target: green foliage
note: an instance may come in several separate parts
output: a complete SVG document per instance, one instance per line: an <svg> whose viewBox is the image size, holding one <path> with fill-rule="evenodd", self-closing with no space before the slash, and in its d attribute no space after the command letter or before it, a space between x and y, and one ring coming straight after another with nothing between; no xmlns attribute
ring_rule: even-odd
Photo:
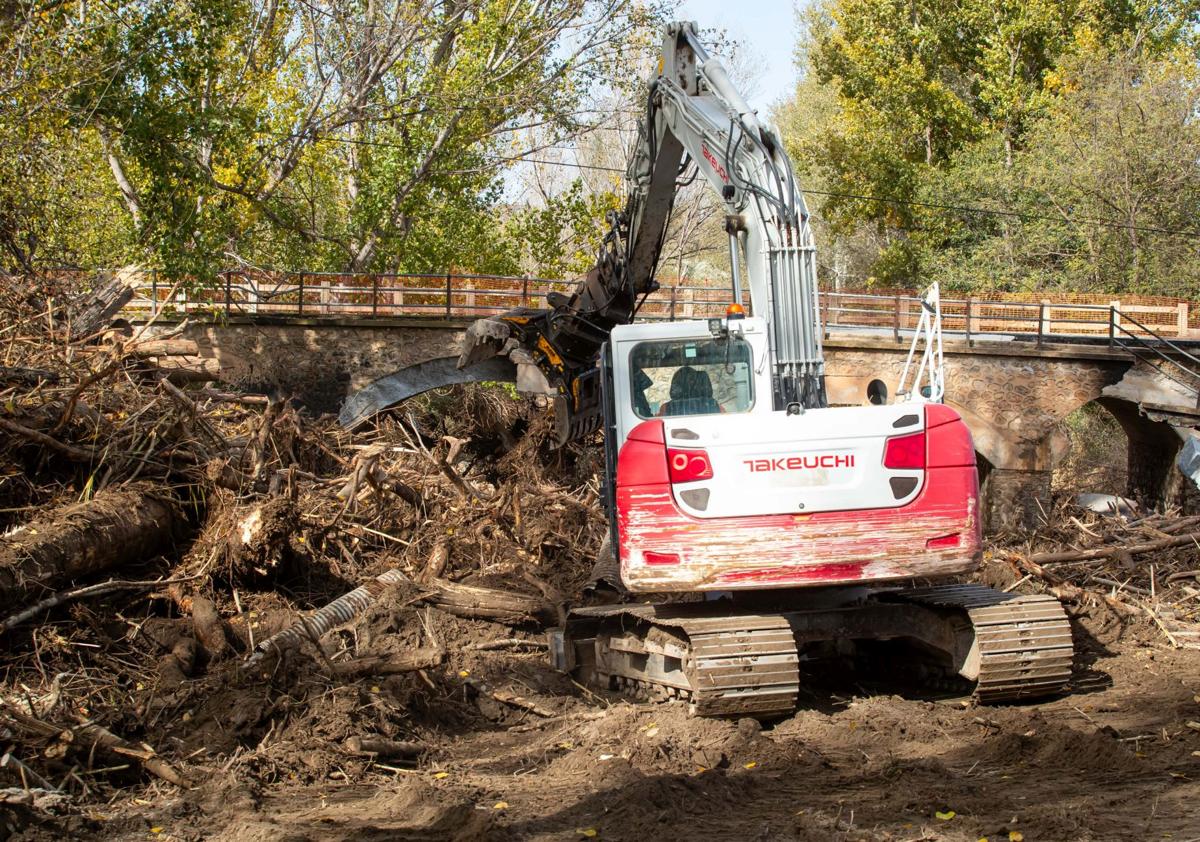
<svg viewBox="0 0 1200 842"><path fill-rule="evenodd" d="M952 289L1075 289L1195 292L1195 282L1188 283L1189 241L1135 228L1192 228L1199 198L1195 139L1196 3L1129 3L1122 0L905 0L825 0L808 15L802 59L806 71L795 100L779 112L789 147L816 188L832 194L819 202L830 268L841 281L915 285L937 279ZM991 209L991 215L963 211L962 207Z"/></svg>
<svg viewBox="0 0 1200 842"><path fill-rule="evenodd" d="M572 277L586 272L594 265L597 248L607 229L606 213L619 209L621 198L611 191L588 192L581 179L575 179L566 190L546 199L541 206L522 208L508 222L508 232L511 239L526 244L528 264L544 277Z"/></svg>
<svg viewBox="0 0 1200 842"><path fill-rule="evenodd" d="M531 225L505 225L501 218L502 190L520 129L536 126L548 139L579 132L575 116L591 88L624 74L623 44L639 42L658 20L656 7L625 0L378 0L330 0L317 15L309 5L273 0L126 0L112 4L51 5L48 11L18 2L3 24L9 44L0 48L0 88L15 106L0 113L0 243L7 267L30 270L65 261L89 265L137 261L202 284L231 264L341 271L518 271L529 251L546 252L545 233ZM550 209L583 237L588 206L607 200L573 195ZM564 246L556 261L577 262L573 249ZM78 199L68 214L49 201Z"/></svg>

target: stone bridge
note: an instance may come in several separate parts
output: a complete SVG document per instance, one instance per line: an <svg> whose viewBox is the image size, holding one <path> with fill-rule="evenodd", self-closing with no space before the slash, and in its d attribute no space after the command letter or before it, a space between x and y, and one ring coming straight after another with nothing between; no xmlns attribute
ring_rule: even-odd
<svg viewBox="0 0 1200 842"><path fill-rule="evenodd" d="M1034 525L1049 506L1051 470L1069 446L1060 422L1077 409L1094 401L1110 411L1128 436L1129 495L1150 507L1173 500L1180 492L1182 476L1173 464L1188 428L1200 425L1195 393L1178 388L1155 368L1125 351L1088 343L1037 344L1025 341L953 340L945 341L946 402L962 414L974 434L984 490L986 522L991 529ZM217 360L223 380L291 395L314 410L335 412L347 394L398 368L432 358L455 355L466 322L404 318L364 321L308 321L292 318L283 323L231 319L223 323L189 325L183 335L198 342L202 355ZM852 331L832 334L826 339L827 385L831 403L855 405L867 401L868 385L877 380L894 395L908 349L907 336L899 343L892 336Z"/></svg>

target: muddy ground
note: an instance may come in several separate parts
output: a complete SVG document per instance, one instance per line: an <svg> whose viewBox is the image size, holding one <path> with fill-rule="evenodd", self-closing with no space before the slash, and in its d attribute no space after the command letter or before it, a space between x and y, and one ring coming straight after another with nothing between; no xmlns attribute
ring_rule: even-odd
<svg viewBox="0 0 1200 842"><path fill-rule="evenodd" d="M263 685L224 688L189 714L188 737L192 768L203 772L196 788L182 792L158 783L123 791L109 805L57 821L31 824L12 838L40 839L63 833L81 838L190 840L563 839L1043 840L1200 839L1200 661L1193 652L1173 650L1142 622L1121 622L1104 607L1073 616L1080 656L1072 694L1038 704L978 707L957 698L921 698L919 692L827 670L806 690L799 713L776 723L690 719L680 704L635 704L575 687L545 666L543 654L458 652L430 685L411 675L339 687L291 685L292 700L316 690L320 693L294 721L279 721L254 744L231 749L220 730L235 731L240 706L279 703ZM348 757L336 748L345 735L388 725L427 742L431 749L415 763L388 764ZM557 714L553 720L517 712L484 697L470 698L463 673L520 689ZM446 634L464 621L435 617L422 633ZM473 640L509 633L471 623ZM377 628L390 609L385 605L364 622Z"/></svg>

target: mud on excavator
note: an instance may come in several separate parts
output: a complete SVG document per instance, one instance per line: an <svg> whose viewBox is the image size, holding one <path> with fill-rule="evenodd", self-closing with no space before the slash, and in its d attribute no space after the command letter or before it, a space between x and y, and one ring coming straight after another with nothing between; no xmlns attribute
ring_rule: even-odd
<svg viewBox="0 0 1200 842"><path fill-rule="evenodd" d="M576 608L551 636L552 661L583 680L643 697L682 699L700 715L780 715L796 707L802 657L853 641L906 641L924 677L958 676L982 703L1059 693L1069 680L1074 653L1064 608L1050 596L1006 594L975 584L936 584L977 569L981 555L979 486L971 434L957 412L945 405L936 286L928 296L893 403L830 407L826 396L814 247L807 208L777 130L760 120L733 85L721 61L706 54L693 22L667 25L659 64L648 85L646 114L628 170L628 202L623 212L613 215L594 268L571 295L550 294L545 308L519 308L470 325L459 360L436 360L384 377L347 401L341 419L349 427L410 396L452 382L514 379L519 390L553 399L559 444L602 431L605 448L604 504L611 531L597 564L599 584L607 579L619 601ZM656 289L655 268L678 186L696 175L715 188L725 207L731 269L731 301L725 318L635 324L639 304ZM671 595L655 603L646 594Z"/></svg>

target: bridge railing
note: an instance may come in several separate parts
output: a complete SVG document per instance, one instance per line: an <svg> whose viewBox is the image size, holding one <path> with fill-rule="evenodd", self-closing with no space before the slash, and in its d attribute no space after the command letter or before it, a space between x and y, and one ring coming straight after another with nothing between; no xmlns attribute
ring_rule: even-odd
<svg viewBox="0 0 1200 842"><path fill-rule="evenodd" d="M276 273L239 270L222 273L220 284L193 291L163 282L152 272L145 273L125 314L135 319L158 315L217 315L250 317L356 319L419 317L449 319L479 318L521 306L541 307L548 292L570 293L578 281L459 273L417 274L332 274L309 272ZM1036 302L972 298L942 298L943 332L973 339L990 335L1019 335L1040 342L1061 338L1099 340L1113 345L1119 337L1139 336L1153 342L1163 338L1200 340L1200 314L1186 302L1160 305L1114 301L1102 304L1047 298ZM893 336L897 341L915 329L920 315L920 300L913 295L866 292L822 292L819 303L826 332L864 331ZM644 320L676 320L722 316L731 298L727 285L714 283L668 283L643 301L637 317Z"/></svg>

